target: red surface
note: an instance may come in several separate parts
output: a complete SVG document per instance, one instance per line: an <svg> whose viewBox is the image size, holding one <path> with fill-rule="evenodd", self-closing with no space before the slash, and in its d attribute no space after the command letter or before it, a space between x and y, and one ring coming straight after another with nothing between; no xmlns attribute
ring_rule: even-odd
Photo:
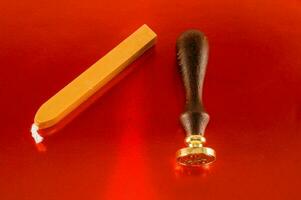
<svg viewBox="0 0 301 200"><path fill-rule="evenodd" d="M172 2L159 0L121 1L33 1L0 1L0 84L1 106L0 149L0 199L6 200L15 199L31 200L90 199L228 199L301 199L300 187L301 171L301 136L300 132L301 110L301 95L299 87L301 83L301 2L296 0L287 1L222 1L176 0ZM29 131L35 113L39 106L66 84L144 23L148 24L158 35L158 44L131 66L135 69L125 78L61 131L46 139L47 152L40 153L35 149ZM210 169L194 172L190 175L175 166L174 157L176 150L183 146L184 132L179 122L179 116L183 109L184 93L175 58L175 40L180 33L189 28L199 28L207 34L210 44L210 57L205 85L204 101L211 118L206 134L208 145L217 150L218 160Z"/></svg>

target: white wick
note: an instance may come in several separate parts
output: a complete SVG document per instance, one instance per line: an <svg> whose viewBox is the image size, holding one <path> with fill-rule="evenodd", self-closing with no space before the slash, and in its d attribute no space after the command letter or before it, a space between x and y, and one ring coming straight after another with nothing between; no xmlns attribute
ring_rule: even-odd
<svg viewBox="0 0 301 200"><path fill-rule="evenodd" d="M31 135L34 140L36 144L41 143L44 139L38 132L39 129L37 125L36 124L32 124L31 131Z"/></svg>

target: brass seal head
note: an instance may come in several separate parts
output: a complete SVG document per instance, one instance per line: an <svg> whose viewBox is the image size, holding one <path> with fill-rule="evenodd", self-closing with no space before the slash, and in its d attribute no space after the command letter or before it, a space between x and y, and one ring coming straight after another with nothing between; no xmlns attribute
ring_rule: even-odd
<svg viewBox="0 0 301 200"><path fill-rule="evenodd" d="M186 137L185 141L188 147L183 148L177 151L176 158L177 156L177 162L182 165L189 166L196 166L207 165L215 161L216 159L216 154L214 150L214 149L208 147L204 147L203 144L207 140L201 135L191 135Z"/></svg>

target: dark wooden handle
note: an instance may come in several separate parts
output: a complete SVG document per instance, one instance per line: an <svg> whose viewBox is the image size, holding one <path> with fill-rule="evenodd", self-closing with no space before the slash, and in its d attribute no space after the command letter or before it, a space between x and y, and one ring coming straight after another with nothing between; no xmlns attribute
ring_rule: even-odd
<svg viewBox="0 0 301 200"><path fill-rule="evenodd" d="M208 57L208 43L206 38L204 34L196 30L190 30L185 32L178 38L177 43L177 50L178 62L181 68L182 76L185 87L186 93L186 108L185 112L181 116L181 121L186 131L187 135L203 135L208 122L209 122L209 115L205 111L204 106L202 102L202 95L203 85Z"/></svg>

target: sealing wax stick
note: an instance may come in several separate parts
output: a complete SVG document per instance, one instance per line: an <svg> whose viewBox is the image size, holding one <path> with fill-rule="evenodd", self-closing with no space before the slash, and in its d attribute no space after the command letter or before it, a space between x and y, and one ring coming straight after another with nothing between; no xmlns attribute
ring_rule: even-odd
<svg viewBox="0 0 301 200"><path fill-rule="evenodd" d="M184 113L181 115L180 119L186 132L186 137L185 141L188 147L180 149L177 153L177 160L179 164L191 166L197 166L212 163L215 159L215 151L208 147L204 147L205 139L204 135L207 124L209 121L209 116L206 112L202 100L202 92L208 57L208 52L209 48L207 39L204 34L196 30L185 31L178 39L177 46L178 63L181 69L182 77L186 92L186 104Z"/></svg>
<svg viewBox="0 0 301 200"><path fill-rule="evenodd" d="M35 136L34 138L40 138L35 134L38 130L51 128L66 118L77 108L80 106L106 85L111 80L116 76L138 57L155 44L157 36L147 25L143 25L133 33L99 60L76 78L67 85L48 100L39 108L35 116L32 131ZM39 142L42 139L38 139Z"/></svg>

